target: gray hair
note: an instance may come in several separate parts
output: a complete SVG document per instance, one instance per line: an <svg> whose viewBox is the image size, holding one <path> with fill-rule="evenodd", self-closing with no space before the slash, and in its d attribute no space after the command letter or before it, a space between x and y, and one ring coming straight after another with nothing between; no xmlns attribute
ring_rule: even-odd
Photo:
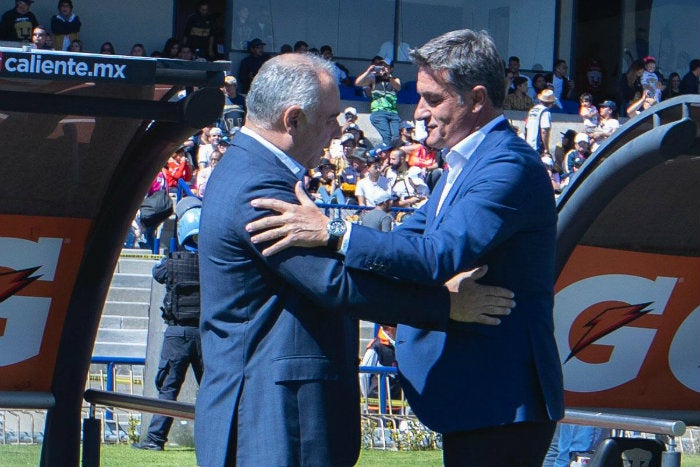
<svg viewBox="0 0 700 467"><path fill-rule="evenodd" d="M477 32L467 29L463 29L446 33L431 40L419 48L412 50L410 54L413 61L419 68L425 68L435 71L446 71L445 78L446 84L454 89L459 96L459 102L463 103L463 95L472 90L474 86L481 85L485 87L489 98L494 107L501 108L505 97L505 72L503 62L498 53L491 37L484 31Z"/></svg>
<svg viewBox="0 0 700 467"><path fill-rule="evenodd" d="M269 130L273 129L276 122L287 108L294 105L300 106L304 112L313 119L320 105L321 91L320 93L321 82L318 76L325 72L335 81L333 63L310 54L287 54L270 59L265 62L254 79L246 98L247 114L246 118L259 127Z"/></svg>

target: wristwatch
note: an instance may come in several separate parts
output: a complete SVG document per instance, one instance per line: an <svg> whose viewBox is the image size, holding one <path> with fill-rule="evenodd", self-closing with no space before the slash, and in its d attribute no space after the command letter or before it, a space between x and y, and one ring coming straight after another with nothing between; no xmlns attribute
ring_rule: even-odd
<svg viewBox="0 0 700 467"><path fill-rule="evenodd" d="M344 220L340 218L332 218L328 223L326 227L329 237L327 243L327 247L332 250L337 251L340 241L348 229Z"/></svg>

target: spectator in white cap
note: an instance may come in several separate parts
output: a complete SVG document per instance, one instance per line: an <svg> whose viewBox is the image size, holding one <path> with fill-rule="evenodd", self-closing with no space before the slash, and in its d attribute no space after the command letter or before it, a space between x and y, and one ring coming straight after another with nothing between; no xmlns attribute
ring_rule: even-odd
<svg viewBox="0 0 700 467"><path fill-rule="evenodd" d="M547 171L551 181L553 189L555 193L561 193L561 177L559 173L555 169L555 162L553 158L549 155L541 156L541 160Z"/></svg>
<svg viewBox="0 0 700 467"><path fill-rule="evenodd" d="M422 176L421 168L416 167L410 167L402 174L400 174L392 188L393 193L398 199L396 204L400 207L410 207L415 208L419 207L425 203L429 194L429 189Z"/></svg>
<svg viewBox="0 0 700 467"><path fill-rule="evenodd" d="M387 192L377 192L373 200L375 208L367 211L363 211L358 222L362 225L385 232L391 231L393 224L393 218L390 213L393 202L393 196Z"/></svg>
<svg viewBox="0 0 700 467"><path fill-rule="evenodd" d="M590 154L589 146L590 142L588 135L584 133L577 133L574 139L574 149L568 152L565 158L565 172L569 175L574 172L576 165L580 166Z"/></svg>
<svg viewBox="0 0 700 467"><path fill-rule="evenodd" d="M347 107L343 112L344 117L344 121L342 125L343 132L349 125L357 124L358 118L358 113L356 107Z"/></svg>

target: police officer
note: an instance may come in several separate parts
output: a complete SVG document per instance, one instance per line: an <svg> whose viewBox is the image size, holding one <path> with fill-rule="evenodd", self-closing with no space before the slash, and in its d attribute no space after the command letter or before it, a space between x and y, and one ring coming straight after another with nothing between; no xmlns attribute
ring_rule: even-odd
<svg viewBox="0 0 700 467"><path fill-rule="evenodd" d="M182 250L172 252L153 268L153 277L160 283L166 284L166 292L161 309L163 318L168 326L165 331L159 366L155 381L161 400L176 400L185 378L188 366L191 366L198 384L201 380L203 368L199 330L200 302L199 261L197 246L201 201L195 197L186 197L174 207L177 218L177 238ZM138 449L162 451L174 418L155 414L152 418L146 439L131 446Z"/></svg>

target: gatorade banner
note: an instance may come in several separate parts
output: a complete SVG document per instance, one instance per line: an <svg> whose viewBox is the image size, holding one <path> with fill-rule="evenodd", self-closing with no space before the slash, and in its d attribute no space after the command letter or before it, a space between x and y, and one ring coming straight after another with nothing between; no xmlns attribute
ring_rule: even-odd
<svg viewBox="0 0 700 467"><path fill-rule="evenodd" d="M556 337L563 368L567 407L606 407L669 410L700 410L700 258L643 253L584 246L577 246L557 281L554 316Z"/></svg>
<svg viewBox="0 0 700 467"><path fill-rule="evenodd" d="M0 391L50 391L59 343L68 306L83 255L91 222L87 219L79 219L6 215L0 215Z"/></svg>

